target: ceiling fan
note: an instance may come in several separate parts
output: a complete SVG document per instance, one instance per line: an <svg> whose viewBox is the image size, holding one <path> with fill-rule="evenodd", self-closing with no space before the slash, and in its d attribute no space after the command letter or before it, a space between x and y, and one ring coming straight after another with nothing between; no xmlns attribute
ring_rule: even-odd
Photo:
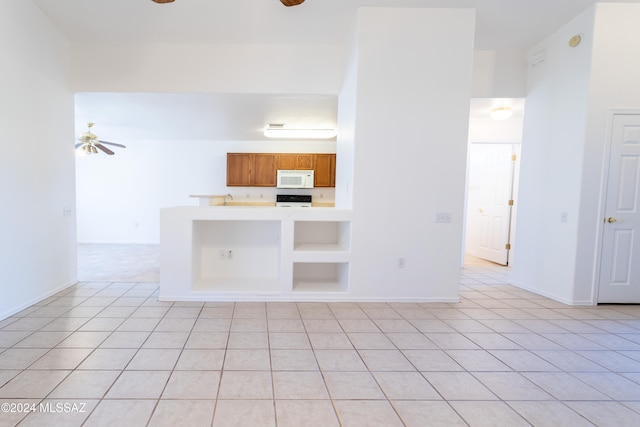
<svg viewBox="0 0 640 427"><path fill-rule="evenodd" d="M302 4L305 0L280 0L283 5L287 7L294 6ZM174 1L175 0L151 0L157 3L161 4L170 3Z"/></svg>
<svg viewBox="0 0 640 427"><path fill-rule="evenodd" d="M87 124L88 128L87 132L82 133L78 139L78 140L82 142L76 144L75 147L76 149L81 148L82 152L87 155L94 154L98 154L98 149L109 155L116 154L104 145L109 145L123 148L127 148L124 145L100 140L98 138L95 134L91 133L91 128L95 124L91 122L87 123Z"/></svg>

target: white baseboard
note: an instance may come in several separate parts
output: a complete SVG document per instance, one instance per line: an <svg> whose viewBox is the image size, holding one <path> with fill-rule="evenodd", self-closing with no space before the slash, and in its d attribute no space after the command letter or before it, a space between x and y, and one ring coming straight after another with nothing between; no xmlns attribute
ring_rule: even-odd
<svg viewBox="0 0 640 427"><path fill-rule="evenodd" d="M551 293L541 291L538 289L527 286L512 280L510 284L519 288L536 294L570 306L593 306L598 305L594 302L589 300L569 300L553 294Z"/></svg>
<svg viewBox="0 0 640 427"><path fill-rule="evenodd" d="M48 292L42 295L9 310L1 314L0 315L0 320L3 320L25 309L46 299L78 283L78 281L72 281Z"/></svg>

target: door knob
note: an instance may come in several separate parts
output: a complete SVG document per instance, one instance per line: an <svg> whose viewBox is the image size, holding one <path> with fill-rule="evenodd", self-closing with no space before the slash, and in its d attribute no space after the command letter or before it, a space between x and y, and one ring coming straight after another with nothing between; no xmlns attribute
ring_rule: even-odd
<svg viewBox="0 0 640 427"><path fill-rule="evenodd" d="M605 220L609 223L614 223L618 221L615 217L610 217Z"/></svg>

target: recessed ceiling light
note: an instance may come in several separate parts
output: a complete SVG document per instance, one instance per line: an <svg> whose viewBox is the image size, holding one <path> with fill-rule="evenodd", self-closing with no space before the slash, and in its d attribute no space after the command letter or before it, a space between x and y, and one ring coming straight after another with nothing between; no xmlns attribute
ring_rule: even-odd
<svg viewBox="0 0 640 427"><path fill-rule="evenodd" d="M502 106L493 109L490 114L491 118L495 120L504 120L510 117L512 117L511 116L513 112L511 107L509 106Z"/></svg>

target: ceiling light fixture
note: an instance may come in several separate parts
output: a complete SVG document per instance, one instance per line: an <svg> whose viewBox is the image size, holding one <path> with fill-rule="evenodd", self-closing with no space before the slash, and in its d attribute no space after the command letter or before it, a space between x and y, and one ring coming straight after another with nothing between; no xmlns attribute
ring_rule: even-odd
<svg viewBox="0 0 640 427"><path fill-rule="evenodd" d="M509 106L501 106L493 109L490 114L490 117L495 120L504 120L510 118L513 113L512 108Z"/></svg>
<svg viewBox="0 0 640 427"><path fill-rule="evenodd" d="M336 137L337 133L336 129L318 129L296 128L288 128L284 127L284 124L268 124L264 131L264 136L268 138L295 139L330 139Z"/></svg>
<svg viewBox="0 0 640 427"><path fill-rule="evenodd" d="M169 3L173 2L175 0L151 0L154 1L156 3L162 4Z"/></svg>

